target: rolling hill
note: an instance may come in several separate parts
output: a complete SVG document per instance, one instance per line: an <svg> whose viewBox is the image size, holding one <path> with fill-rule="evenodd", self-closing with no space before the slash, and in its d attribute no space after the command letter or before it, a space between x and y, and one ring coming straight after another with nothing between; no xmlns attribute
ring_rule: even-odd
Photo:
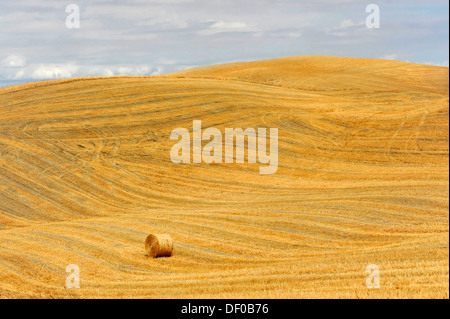
<svg viewBox="0 0 450 319"><path fill-rule="evenodd" d="M318 56L307 56L199 68L155 77L84 78L34 83L0 89L0 298L449 298L449 69L403 62ZM279 128L279 168L275 175L259 175L259 164L175 164L170 160L171 130L180 127L192 130L193 120L202 120L203 128ZM149 260L144 254L144 240L149 233L169 233L174 239L174 257ZM81 289L65 289L68 264L79 265L81 273ZM379 265L381 288L370 290L366 286L366 267L370 264Z"/></svg>

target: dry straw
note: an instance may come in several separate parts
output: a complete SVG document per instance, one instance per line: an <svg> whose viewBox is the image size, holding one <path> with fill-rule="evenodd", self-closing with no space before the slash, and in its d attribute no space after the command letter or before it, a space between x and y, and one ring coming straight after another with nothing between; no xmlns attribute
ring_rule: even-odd
<svg viewBox="0 0 450 319"><path fill-rule="evenodd" d="M173 243L172 239L170 235L162 234L151 234L146 238L145 245L145 250L148 257L156 258L159 257L170 257L173 252Z"/></svg>

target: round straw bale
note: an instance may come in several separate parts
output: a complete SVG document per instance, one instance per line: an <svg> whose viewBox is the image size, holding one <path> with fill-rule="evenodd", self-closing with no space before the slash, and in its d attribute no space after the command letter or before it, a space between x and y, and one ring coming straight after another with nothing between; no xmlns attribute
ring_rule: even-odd
<svg viewBox="0 0 450 319"><path fill-rule="evenodd" d="M170 257L173 252L173 242L171 236L166 234L151 234L146 238L145 245L145 250L148 257L156 258L157 257Z"/></svg>

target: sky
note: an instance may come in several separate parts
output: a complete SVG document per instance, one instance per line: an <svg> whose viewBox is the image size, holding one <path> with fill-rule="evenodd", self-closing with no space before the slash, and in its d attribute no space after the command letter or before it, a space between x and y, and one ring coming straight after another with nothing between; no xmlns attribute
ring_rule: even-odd
<svg viewBox="0 0 450 319"><path fill-rule="evenodd" d="M53 79L92 76L137 75L157 75L193 67L234 62L241 62L302 55L327 55L395 60L444 66L449 66L449 6L447 0L371 0L367 1L355 0L185 0L13 0L0 0L0 86ZM368 28L366 24L366 7L373 3L380 7L380 28ZM65 21L72 12L66 12L67 5L75 4L79 8L80 18L79 28L68 28Z"/></svg>

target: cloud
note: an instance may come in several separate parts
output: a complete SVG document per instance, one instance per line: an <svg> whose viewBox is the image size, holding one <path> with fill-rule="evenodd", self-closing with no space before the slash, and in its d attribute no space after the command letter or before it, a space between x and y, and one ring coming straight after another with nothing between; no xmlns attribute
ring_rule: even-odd
<svg viewBox="0 0 450 319"><path fill-rule="evenodd" d="M247 24L242 22L234 22L228 23L221 21L219 21L211 25L211 29L228 30L241 30L247 28Z"/></svg>
<svg viewBox="0 0 450 319"><path fill-rule="evenodd" d="M41 80L46 80L66 78L71 78L76 74L79 69L78 65L70 64L49 64L47 65L40 65L32 72L31 77L32 79Z"/></svg>
<svg viewBox="0 0 450 319"><path fill-rule="evenodd" d="M18 80L23 79L23 78L25 74L25 70L21 69L22 70L19 70L13 78L14 80Z"/></svg>
<svg viewBox="0 0 450 319"><path fill-rule="evenodd" d="M351 37L357 40L358 39L360 38L362 31L366 30L365 22L363 21L358 23L354 23L352 19L343 19L339 25L326 30L326 33L333 36L340 37Z"/></svg>
<svg viewBox="0 0 450 319"><path fill-rule="evenodd" d="M137 65L106 65L102 66L92 65L79 65L75 63L54 63L52 64L32 64L18 70L15 68L10 70L10 72L4 73L4 77L9 80L35 80L39 81L78 77L86 77L99 76L103 77L116 76L145 76L158 75L163 73L164 69L160 66L153 67L147 64Z"/></svg>
<svg viewBox="0 0 450 319"><path fill-rule="evenodd" d="M140 76L149 75L153 73L154 71L150 66L146 65L135 66L137 67L130 66L126 66L118 67L116 72L114 74L121 75Z"/></svg>
<svg viewBox="0 0 450 319"><path fill-rule="evenodd" d="M388 55L384 55L380 57L380 59L389 60L397 60L399 59L399 55L397 54L386 54Z"/></svg>
<svg viewBox="0 0 450 319"><path fill-rule="evenodd" d="M164 70L162 67L158 66L151 74L153 76L163 74Z"/></svg>
<svg viewBox="0 0 450 319"><path fill-rule="evenodd" d="M105 77L114 76L114 72L110 69L106 67L107 68L90 68L87 74L89 76L98 76Z"/></svg>
<svg viewBox="0 0 450 319"><path fill-rule="evenodd" d="M259 30L246 24L245 22L230 22L218 21L211 24L210 25L208 29L199 31L199 34L204 35L212 35L220 33L233 32L254 32L259 31Z"/></svg>
<svg viewBox="0 0 450 319"><path fill-rule="evenodd" d="M297 38L302 36L302 34L298 32L291 32L287 34L289 37L293 38Z"/></svg>
<svg viewBox="0 0 450 319"><path fill-rule="evenodd" d="M5 59L1 61L1 66L9 68L20 68L25 66L26 64L26 60L23 56L15 55L10 55L5 58Z"/></svg>
<svg viewBox="0 0 450 319"><path fill-rule="evenodd" d="M347 19L342 21L339 27L341 28L345 28L355 26L355 23L351 20L353 19Z"/></svg>

